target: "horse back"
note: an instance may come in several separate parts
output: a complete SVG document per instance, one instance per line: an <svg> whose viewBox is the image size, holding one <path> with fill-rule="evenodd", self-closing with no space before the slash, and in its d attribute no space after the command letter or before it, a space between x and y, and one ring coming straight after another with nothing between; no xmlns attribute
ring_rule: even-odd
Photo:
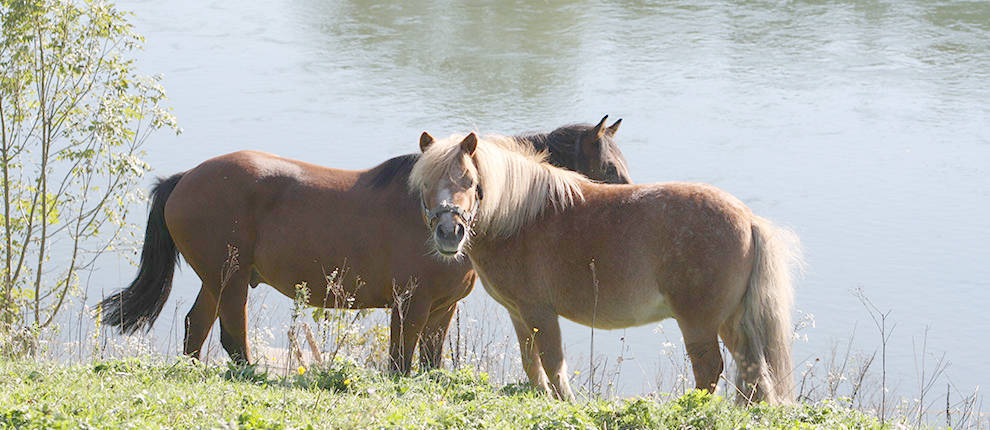
<svg viewBox="0 0 990 430"><path fill-rule="evenodd" d="M283 196L298 193L308 194L313 191L343 190L352 185L357 176L356 172L326 168L257 151L239 151L210 159L185 173L166 204L166 221L170 228L185 222L219 221L218 217L237 218L239 223L260 217L278 203Z"/></svg>
<svg viewBox="0 0 990 430"><path fill-rule="evenodd" d="M679 182L668 182L655 184L618 187L592 184L585 191L586 201L574 207L576 221L586 223L585 228L592 231L591 238L639 250L652 250L656 266L666 274L676 273L680 283L686 283L691 276L679 268L694 268L707 267L719 272L726 266L738 266L748 273L751 261L752 229L753 214L742 202L727 192L708 184ZM610 225L603 228L601 222L608 220ZM692 275L696 277L702 272L695 270ZM597 219L599 228L593 228Z"/></svg>

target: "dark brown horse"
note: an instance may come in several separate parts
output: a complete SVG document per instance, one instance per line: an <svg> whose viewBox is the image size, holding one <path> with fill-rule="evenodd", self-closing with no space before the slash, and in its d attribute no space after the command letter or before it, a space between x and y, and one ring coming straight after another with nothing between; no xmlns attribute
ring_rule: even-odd
<svg viewBox="0 0 990 430"><path fill-rule="evenodd" d="M545 162L545 157L515 140L493 135L480 139L473 133L436 142L425 132L419 143L424 152L410 174L410 187L422 197L435 252L451 258L467 253L487 292L508 310L519 340L523 365L533 385L563 399L573 399L563 355L558 315L591 327L614 329L640 325L674 317L682 332L698 388L713 390L724 365L717 341L720 336L738 364L738 388L745 398L785 403L793 399L790 355L792 290L790 272L800 257L795 236L758 216L732 195L707 184L669 183L642 185L601 185Z"/></svg>
<svg viewBox="0 0 990 430"><path fill-rule="evenodd" d="M419 155L413 154L397 157L369 170L353 171L328 168L254 151L244 151L213 158L193 169L160 181L154 188L139 273L134 281L125 289L102 301L106 322L128 334L152 326L169 295L174 268L180 253L203 281L200 292L186 318L184 352L196 358L216 318L220 318L221 344L235 362L249 362L246 309L248 286L265 282L289 297L297 297L296 285L306 283L309 305L321 307L392 308L390 355L394 371L409 372L412 352L418 341L422 367L436 367L441 361L442 343L457 302L471 291L476 277L468 262L443 262L429 256L424 240L419 197L409 192L406 180ZM604 117L597 126L569 125L547 134L526 136L519 140L561 158L564 168L585 167L582 171L603 182L629 182L624 161L613 140L619 122L606 129ZM328 288L328 277L337 270L339 288Z"/></svg>

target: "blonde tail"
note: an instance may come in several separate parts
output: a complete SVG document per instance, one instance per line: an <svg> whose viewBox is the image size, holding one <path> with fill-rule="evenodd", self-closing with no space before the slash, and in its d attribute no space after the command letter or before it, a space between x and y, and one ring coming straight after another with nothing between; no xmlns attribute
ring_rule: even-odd
<svg viewBox="0 0 990 430"><path fill-rule="evenodd" d="M791 352L793 333L791 318L793 303L792 275L795 269L800 269L803 264L798 238L792 231L774 226L766 219L754 216L752 227L754 262L747 290L743 297L741 309L723 327L731 339L730 345L737 367L737 385L745 400L759 401L764 400L771 403L789 403L794 401Z"/></svg>

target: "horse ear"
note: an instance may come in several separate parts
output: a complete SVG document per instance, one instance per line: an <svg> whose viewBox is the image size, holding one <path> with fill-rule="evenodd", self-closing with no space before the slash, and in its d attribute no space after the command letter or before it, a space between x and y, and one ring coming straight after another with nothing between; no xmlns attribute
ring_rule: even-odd
<svg viewBox="0 0 990 430"><path fill-rule="evenodd" d="M608 117L606 114L598 124L586 133L583 137L581 143L583 153L587 155L598 154L600 151L600 140L605 132L605 125Z"/></svg>
<svg viewBox="0 0 990 430"><path fill-rule="evenodd" d="M460 143L461 148L467 155L472 156L476 150L478 141L477 136L474 132L472 132L464 138Z"/></svg>
<svg viewBox="0 0 990 430"><path fill-rule="evenodd" d="M611 137L612 136L614 136L618 129L622 121L620 117L613 125L609 126L606 130L606 134Z"/></svg>
<svg viewBox="0 0 990 430"><path fill-rule="evenodd" d="M429 145L431 145L436 140L428 132L424 131L421 135L419 143L421 151L425 152Z"/></svg>
<svg viewBox="0 0 990 430"><path fill-rule="evenodd" d="M601 138L605 132L605 126L608 116L609 115L605 115L600 121L592 130L591 136L594 136L594 139L597 140Z"/></svg>

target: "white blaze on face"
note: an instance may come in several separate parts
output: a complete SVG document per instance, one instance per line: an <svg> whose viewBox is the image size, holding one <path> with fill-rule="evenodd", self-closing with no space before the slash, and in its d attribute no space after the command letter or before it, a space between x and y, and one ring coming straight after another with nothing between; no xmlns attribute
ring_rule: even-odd
<svg viewBox="0 0 990 430"><path fill-rule="evenodd" d="M446 203L453 204L453 192L448 188L441 188L438 193L437 196L441 204ZM438 221L440 223L445 223L443 222L452 223L456 221L453 218L453 214L449 212L442 213Z"/></svg>
<svg viewBox="0 0 990 430"><path fill-rule="evenodd" d="M445 202L452 203L453 194L449 188L443 188L439 190L439 191L437 196L441 203Z"/></svg>

